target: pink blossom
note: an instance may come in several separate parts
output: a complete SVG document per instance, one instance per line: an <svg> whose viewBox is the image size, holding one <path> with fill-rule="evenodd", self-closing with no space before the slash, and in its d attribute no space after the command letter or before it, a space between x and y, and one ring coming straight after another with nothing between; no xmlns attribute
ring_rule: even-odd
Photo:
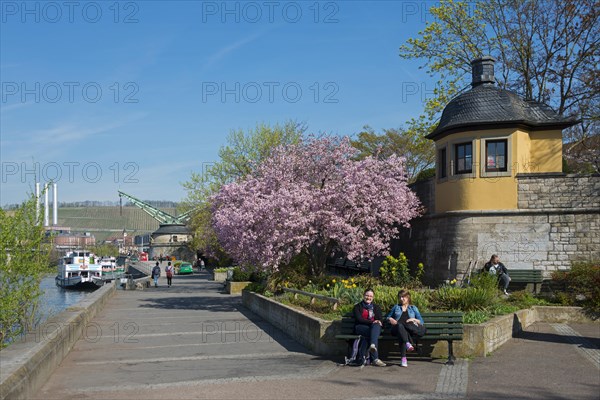
<svg viewBox="0 0 600 400"><path fill-rule="evenodd" d="M404 159L394 155L381 161L371 157L358 161L354 159L356 151L350 144L349 139L325 136L321 138L310 137L300 144L276 148L272 156L259 165L253 174L240 181L224 185L213 198L213 225L221 244L234 259L243 264L253 264L273 270L290 261L292 257L302 252L309 256L314 274L323 272L327 257L336 249L347 254L348 258L356 260L389 254L390 240L398 235L398 226L409 226L409 221L420 214L420 205L416 195L407 187Z"/></svg>

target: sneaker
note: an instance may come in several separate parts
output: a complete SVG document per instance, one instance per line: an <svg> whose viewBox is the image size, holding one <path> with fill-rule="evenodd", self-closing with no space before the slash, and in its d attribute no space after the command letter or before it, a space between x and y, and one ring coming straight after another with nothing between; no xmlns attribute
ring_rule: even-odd
<svg viewBox="0 0 600 400"><path fill-rule="evenodd" d="M370 353L375 353L377 352L377 348L376 348L375 344L371 344L369 350Z"/></svg>
<svg viewBox="0 0 600 400"><path fill-rule="evenodd" d="M503 295L509 296L509 294L505 289L503 293L505 294Z"/></svg>
<svg viewBox="0 0 600 400"><path fill-rule="evenodd" d="M408 352L413 352L415 350L413 346L410 342L406 342L406 348Z"/></svg>
<svg viewBox="0 0 600 400"><path fill-rule="evenodd" d="M406 357L402 357L401 362L401 367L406 367L408 366L407 362L407 358Z"/></svg>
<svg viewBox="0 0 600 400"><path fill-rule="evenodd" d="M387 365L384 362L379 359L375 359L372 363L372 365L374 365L380 367L384 367Z"/></svg>

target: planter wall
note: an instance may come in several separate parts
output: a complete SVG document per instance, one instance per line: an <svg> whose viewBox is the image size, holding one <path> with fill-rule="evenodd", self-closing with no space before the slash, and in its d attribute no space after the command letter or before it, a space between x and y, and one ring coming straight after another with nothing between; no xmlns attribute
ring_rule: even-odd
<svg viewBox="0 0 600 400"><path fill-rule="evenodd" d="M213 280L219 282L225 282L227 277L227 272L213 272Z"/></svg>
<svg viewBox="0 0 600 400"><path fill-rule="evenodd" d="M497 317L483 324L464 324L463 340L454 342L454 354L458 357L485 357L497 349L521 331L525 329L535 322L587 322L592 321L583 314L580 307L535 306L530 309L520 310L515 313ZM253 312L257 314L315 353L321 355L344 355L346 350L346 344L342 341L335 339L335 335L341 331L340 321L326 321L312 316L263 296L247 291L242 291L242 303ZM447 342L438 342L431 348L431 355L434 357L447 358ZM382 342L380 347L384 350L392 350L395 345L390 342Z"/></svg>
<svg viewBox="0 0 600 400"><path fill-rule="evenodd" d="M237 282L227 281L226 289L228 294L240 294L244 288L250 284L251 282L247 281L241 282Z"/></svg>
<svg viewBox="0 0 600 400"><path fill-rule="evenodd" d="M344 354L346 350L346 346L344 342L335 339L335 334L340 331L340 321L327 321L314 317L253 292L242 291L242 303L253 312L272 324L316 354L323 355L339 355Z"/></svg>

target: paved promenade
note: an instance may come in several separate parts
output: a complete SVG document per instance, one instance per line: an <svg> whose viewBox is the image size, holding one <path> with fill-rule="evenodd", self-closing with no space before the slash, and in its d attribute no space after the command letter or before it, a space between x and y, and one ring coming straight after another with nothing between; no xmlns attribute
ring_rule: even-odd
<svg viewBox="0 0 600 400"><path fill-rule="evenodd" d="M391 365L385 368L369 367L359 368L338 366L336 361L314 355L241 305L241 297L219 293L223 285L208 280L208 273L174 277L172 288L167 288L165 278L161 277L159 287L140 291L118 291L88 326L86 336L78 341L73 350L36 395L36 399L355 399L572 399L600 399L600 324L534 324L518 338L512 340L489 357L458 361L455 366L445 366L442 360L409 361L409 369Z"/></svg>

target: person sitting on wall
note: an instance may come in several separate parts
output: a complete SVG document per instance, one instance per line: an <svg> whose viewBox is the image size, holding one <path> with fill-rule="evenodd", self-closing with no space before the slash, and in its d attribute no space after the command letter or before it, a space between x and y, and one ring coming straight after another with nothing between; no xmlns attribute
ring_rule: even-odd
<svg viewBox="0 0 600 400"><path fill-rule="evenodd" d="M499 259L498 255L493 254L488 262L485 265L483 269L492 275L496 275L501 283L503 287L503 293L506 295L510 294L507 291L509 283L511 279L505 266Z"/></svg>

